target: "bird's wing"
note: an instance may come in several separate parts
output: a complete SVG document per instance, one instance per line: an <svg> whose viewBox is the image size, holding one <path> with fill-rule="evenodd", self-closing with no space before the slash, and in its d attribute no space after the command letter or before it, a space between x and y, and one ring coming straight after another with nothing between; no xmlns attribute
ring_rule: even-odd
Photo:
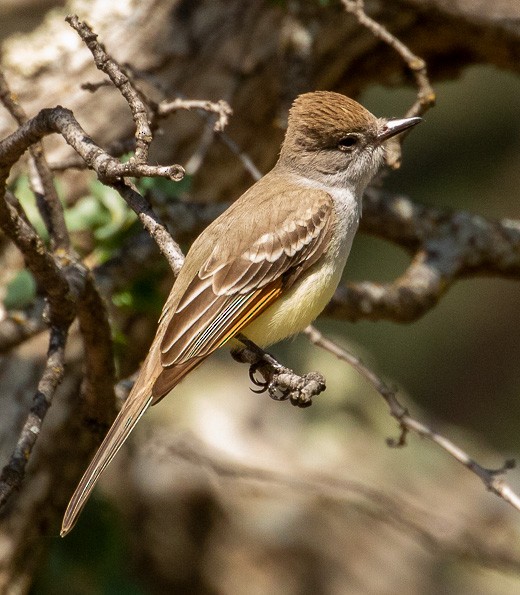
<svg viewBox="0 0 520 595"><path fill-rule="evenodd" d="M174 310L161 342L161 362L164 369L154 384L153 393L155 403L171 390L186 367L191 368L238 333L268 307L294 283L296 279L322 256L328 245L334 214L331 197L324 191L292 187L285 192L299 193L298 197L279 196L279 202L293 204L298 198L296 211L280 208L269 214L268 221L258 221L255 231L256 239L230 253L228 243L224 238L216 244L209 257L191 281Z"/></svg>

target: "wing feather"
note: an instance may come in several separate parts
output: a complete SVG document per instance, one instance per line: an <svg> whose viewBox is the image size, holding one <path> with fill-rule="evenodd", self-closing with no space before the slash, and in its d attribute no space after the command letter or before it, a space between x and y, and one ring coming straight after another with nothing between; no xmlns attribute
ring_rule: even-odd
<svg viewBox="0 0 520 595"><path fill-rule="evenodd" d="M164 332L160 348L163 369L153 388L154 403L161 398L178 382L176 368L185 375L186 366L192 367L239 332L278 298L306 270L322 257L327 248L335 214L331 197L326 192L293 186L287 192L298 193L297 201L287 200L288 196L279 196L280 208L264 212L265 220L250 221L256 214L248 213L248 225L254 237L244 238L233 247L223 234L229 235L229 229L222 230L223 235L213 247L186 287Z"/></svg>

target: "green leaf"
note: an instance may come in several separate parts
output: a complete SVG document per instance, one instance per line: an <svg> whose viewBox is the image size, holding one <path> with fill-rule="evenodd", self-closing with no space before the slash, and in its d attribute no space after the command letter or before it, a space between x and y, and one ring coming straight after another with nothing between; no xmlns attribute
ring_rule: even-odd
<svg viewBox="0 0 520 595"><path fill-rule="evenodd" d="M117 307L125 307L132 308L134 301L131 291L122 291L112 295L112 300L113 304Z"/></svg>
<svg viewBox="0 0 520 595"><path fill-rule="evenodd" d="M34 278L30 272L24 269L18 272L8 285L4 300L4 304L7 309L23 309L32 303L36 296L36 284Z"/></svg>
<svg viewBox="0 0 520 595"><path fill-rule="evenodd" d="M21 175L16 180L13 188L13 192L24 210L30 222L34 227L39 235L44 241L48 241L48 235L47 230L38 209L35 196L32 191L29 184L29 179L27 175Z"/></svg>
<svg viewBox="0 0 520 595"><path fill-rule="evenodd" d="M65 219L68 229L73 232L99 228L107 224L110 220L110 215L96 197L91 195L87 195L77 201L75 205L65 211Z"/></svg>
<svg viewBox="0 0 520 595"><path fill-rule="evenodd" d="M144 194L148 192L156 192L168 198L177 198L190 190L192 183L192 176L185 175L183 179L177 182L174 182L165 178L143 178L137 181L137 186L140 192Z"/></svg>

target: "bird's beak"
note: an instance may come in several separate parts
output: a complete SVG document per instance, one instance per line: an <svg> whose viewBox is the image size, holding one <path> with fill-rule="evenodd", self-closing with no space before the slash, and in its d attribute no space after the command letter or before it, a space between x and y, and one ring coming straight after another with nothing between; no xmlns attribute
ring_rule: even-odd
<svg viewBox="0 0 520 595"><path fill-rule="evenodd" d="M378 135L377 138L379 142L383 142L392 137L421 122L423 118L417 117L408 117L410 118L396 119L392 119L385 122Z"/></svg>

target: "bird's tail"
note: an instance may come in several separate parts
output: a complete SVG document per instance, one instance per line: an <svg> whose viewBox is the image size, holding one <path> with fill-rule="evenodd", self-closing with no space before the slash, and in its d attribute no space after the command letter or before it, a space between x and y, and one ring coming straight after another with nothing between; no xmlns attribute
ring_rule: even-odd
<svg viewBox="0 0 520 595"><path fill-rule="evenodd" d="M138 378L103 441L82 477L71 498L65 512L60 533L63 538L73 527L78 517L100 476L115 456L139 420L153 401L152 392L153 384L161 370L159 354L159 341L155 341L141 369ZM175 380L180 382L182 376Z"/></svg>
<svg viewBox="0 0 520 595"><path fill-rule="evenodd" d="M148 381L143 385L138 385L139 380L145 376L141 374L87 469L83 475L70 500L63 519L60 535L65 536L73 527L78 517L100 476L112 460L152 401L151 388Z"/></svg>

